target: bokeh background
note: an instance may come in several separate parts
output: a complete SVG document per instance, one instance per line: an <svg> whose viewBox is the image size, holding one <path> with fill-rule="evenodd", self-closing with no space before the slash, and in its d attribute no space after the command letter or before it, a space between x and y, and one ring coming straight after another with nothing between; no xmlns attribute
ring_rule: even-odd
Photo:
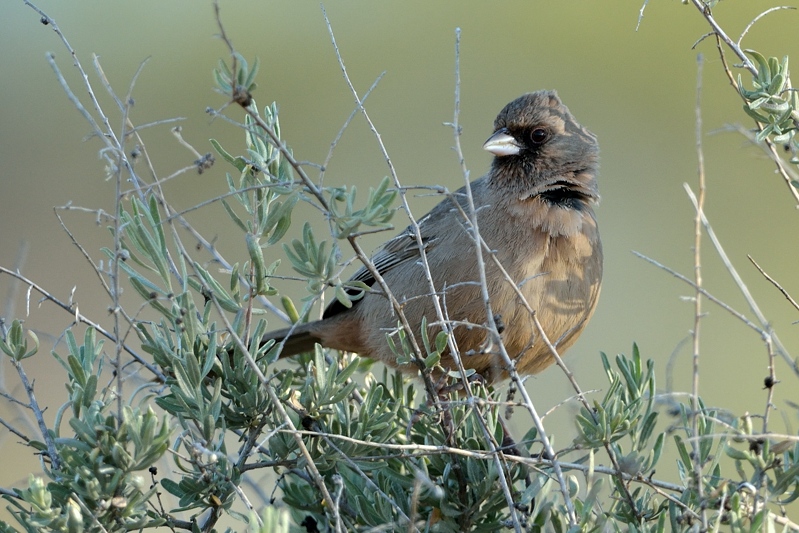
<svg viewBox="0 0 799 533"><path fill-rule="evenodd" d="M637 32L640 2L374 2L329 0L324 3L350 76L361 95L383 71L386 74L366 104L405 186L439 184L455 189L463 183L449 126L453 115L455 27L462 28L461 62L463 146L468 167L475 178L487 169L491 157L480 149L498 110L521 93L541 88L556 88L578 120L598 135L602 152L599 218L606 258L603 294L594 319L566 359L584 389L600 389L605 385L598 354L628 352L636 341L644 357L656 360L660 389L690 390L691 363L688 345L677 351L694 323L690 288L631 254L636 249L692 277L693 213L682 183L696 184L695 110L698 51L705 54L702 112L708 194L705 211L744 279L790 351L799 352L793 323L798 313L747 263L747 253L797 296L797 212L786 187L759 150L734 133L720 131L729 123L747 122L738 97L728 84L712 39L691 47L710 28L695 8L675 2L650 2ZM76 70L59 39L22 0L4 0L0 12L0 265L20 271L66 301L72 288L82 313L108 324L107 301L87 263L57 223L52 207L68 204L113 210L114 184L105 180L100 144L66 96L44 58L50 50L79 98L88 102ZM142 61L148 61L133 91L135 124L182 116L183 136L202 153L211 151L209 137L234 150L243 146L241 132L221 120L211 121L204 109L225 103L212 89L212 69L228 52L218 37L211 3L192 0L120 2L42 0L36 3L59 24L95 84L98 80L91 58L96 53L113 87L123 96ZM354 103L338 66L318 2L221 0L222 20L238 51L262 61L256 98L260 106L278 101L283 135L299 159L321 163ZM708 314L702 324L701 392L707 403L741 414L763 412L767 357L759 337L718 307L705 303ZM25 364L50 419L66 397L59 365L48 354L72 318L33 296L26 310L25 290L1 275L2 318L22 317L39 334L43 350ZM328 183L375 185L389 171L362 117L357 117L341 139L327 174ZM799 12L783 11L766 16L750 32L743 44L768 56L796 55ZM184 209L226 191L223 163L200 175L189 172L169 184L173 205ZM193 213L189 219L233 260L245 258L242 235L232 227L219 203ZM144 138L161 178L191 163L194 158L163 126L145 131ZM0 487L22 486L37 460L7 431L0 427ZM703 252L705 287L737 309L752 316L707 241ZM552 368L526 382L535 402L544 412L574 393L559 369ZM721 25L734 36L771 3L728 0L714 10ZM95 261L110 235L91 215L69 212L65 219ZM793 431L797 414L786 403L796 384L781 362L777 372L787 383L777 390L775 431ZM573 429L567 406L547 425L562 446L571 439ZM18 380L4 361L2 387L21 399ZM114 125L122 122L100 84L94 85ZM0 417L25 427L19 412L2 405ZM423 197L411 199L419 216L436 200ZM365 249L374 249L385 236L364 239ZM400 212L394 226L405 226Z"/></svg>

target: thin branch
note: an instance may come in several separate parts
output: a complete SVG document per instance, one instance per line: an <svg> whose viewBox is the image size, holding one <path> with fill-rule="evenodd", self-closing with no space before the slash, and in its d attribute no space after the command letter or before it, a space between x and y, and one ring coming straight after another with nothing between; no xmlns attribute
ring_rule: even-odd
<svg viewBox="0 0 799 533"><path fill-rule="evenodd" d="M161 220L161 224L165 224L173 221L182 219L183 216L189 213L206 207L232 196L237 196L244 193L272 188L285 187L293 185L292 183L265 183L263 184L255 185L233 190L216 196L187 208L180 211L170 210L173 213ZM152 184L147 187L152 187L164 183L169 178L165 178L157 184ZM186 167L189 169L194 167Z"/></svg>
<svg viewBox="0 0 799 533"><path fill-rule="evenodd" d="M761 274L781 292L791 304L795 309L799 310L799 305L783 287L773 278L763 270L757 262L753 259L751 255L747 255L748 258Z"/></svg>
<svg viewBox="0 0 799 533"><path fill-rule="evenodd" d="M116 342L114 335L99 324L91 320L79 312L77 305L67 304L52 295L42 287L19 273L0 266L0 272L16 278L41 294L45 300L49 300L57 306L70 313L74 318L76 323L82 323L92 327L105 337L113 342ZM166 378L160 370L126 345L123 345L123 349L131 355L135 360L141 364L156 376L161 383L165 382Z"/></svg>
<svg viewBox="0 0 799 533"><path fill-rule="evenodd" d="M27 444L32 440L27 436L22 433L9 423L2 418L0 418L0 424L8 429L12 433L21 439ZM28 408L32 407L28 404L22 404L24 407Z"/></svg>
<svg viewBox="0 0 799 533"><path fill-rule="evenodd" d="M460 40L461 32L460 28L456 28L455 51L455 88L453 121L452 125L454 137L455 147L465 184L466 195L470 223L469 227L475 247L474 251L478 268L481 293L487 318L488 332L494 343L502 343L489 299L484 261L480 244L481 240L470 179L470 174L466 166L460 142L461 130L459 119L460 115ZM509 486L504 475L499 475L500 480L514 527L517 533L521 533L522 527L517 515L515 503ZM555 469L566 506L569 525L573 527L576 523L576 515L568 492L568 488L563 479L558 464ZM451 344L450 353L458 366L468 395L473 398L472 392L456 346L454 336L448 334L448 340ZM483 415L479 412L477 418L481 423L483 431L488 436L487 441L492 450L496 450L496 444L492 436L485 426ZM500 457L505 455L501 453L494 456L498 471L505 472L500 461ZM542 422L538 419L538 428L543 440L548 440ZM451 325L445 329L451 334ZM426 257L424 265L427 269Z"/></svg>
<svg viewBox="0 0 799 533"><path fill-rule="evenodd" d="M479 236L483 252L487 254L502 275L504 279L513 289L517 298L530 315L542 340L549 350L550 354L569 380L577 394L577 398L591 415L595 417L593 408L588 404L584 393L571 372L561 358L557 350L548 337L534 311L518 286L485 241ZM515 366L500 339L497 345L501 356L508 369L508 375L517 387L523 399L523 405L530 415L540 435L545 452L555 459L554 451L544 429L543 424L524 385L524 381L515 370ZM618 462L615 454L609 442L605 442L604 446L614 466L618 468ZM567 490L557 461L555 460L553 466L562 490ZM631 493L623 487L625 497L632 510L636 508ZM470 218L457 203L453 202L463 218L468 222ZM568 498L566 506L571 502ZM617 473L622 470L616 468ZM622 487L626 486L622 483Z"/></svg>
<svg viewBox="0 0 799 533"><path fill-rule="evenodd" d="M691 413L691 433L695 436L699 434L699 424L700 406L699 402L700 358L700 327L702 315L702 294L700 290L702 286L701 260L702 220L706 189L705 179L704 156L702 144L702 124L701 105L703 57L700 53L697 58L697 75L695 112L696 144L698 167L698 182L699 192L696 204L696 212L694 224L694 283L695 287L694 308L694 324L692 334L693 339ZM700 443L692 440L693 460L693 480L699 501L704 501L704 485L702 472L703 460L700 450ZM707 511L704 505L700 513L700 517L703 531L707 531L708 523Z"/></svg>
<svg viewBox="0 0 799 533"><path fill-rule="evenodd" d="M39 406L34 393L33 385L28 378L20 361L10 356L11 363L15 368L25 389L27 395L29 399L29 406L33 412L43 439L47 448L47 455L49 456L53 469L57 471L61 468L61 460L58 454L54 438L44 421L43 412Z"/></svg>
<svg viewBox="0 0 799 533"><path fill-rule="evenodd" d="M763 340L767 342L773 342L779 353L791 367L799 376L799 363L793 360L781 343L766 317L762 312L724 250L712 227L703 212L702 217L702 222L709 238L730 275L746 300L757 319L760 323L760 330L763 335ZM687 184L683 185L695 208L697 207L697 201L693 192Z"/></svg>
<svg viewBox="0 0 799 533"><path fill-rule="evenodd" d="M484 460L490 460L492 455L499 453L485 450L471 450L444 445L408 444L395 444L387 442L381 442L367 441L344 435L307 430L297 430L298 434L310 437L322 437L367 447L379 448L383 450L392 450L405 453L402 457L410 457L441 454L457 455L468 458ZM528 457L517 455L506 455L507 461L536 467L553 466L557 462L565 469L586 472L591 468L588 464L567 462L546 458L542 456ZM621 471L622 479L626 482L631 481L643 483L681 494L685 489L683 485L652 479L648 479L638 475L632 475ZM597 472L603 474L616 475L620 473L611 468L596 465L592 467ZM291 434L295 431L287 429L280 432Z"/></svg>
<svg viewBox="0 0 799 533"><path fill-rule="evenodd" d="M644 16L644 12L647 6L648 2L648 0L644 0L640 9L639 12L638 18L635 30L637 32L640 27L641 24Z"/></svg>
<svg viewBox="0 0 799 533"><path fill-rule="evenodd" d="M5 324L5 320L8 320L15 316L15 309L17 298L21 284L12 281L9 285L5 300L5 304L3 313L0 317L0 336L5 337L6 333ZM14 263L13 270L17 272L22 271L27 259L29 246L27 241L21 241L18 248ZM0 366L0 383L2 383L3 371L2 366Z"/></svg>
<svg viewBox="0 0 799 533"><path fill-rule="evenodd" d="M755 17L745 28L742 32L736 43L739 48L743 39L751 28L753 27L755 23L765 16L773 12L781 10L792 10L797 8L791 6L775 6L764 11Z"/></svg>
<svg viewBox="0 0 799 533"><path fill-rule="evenodd" d="M383 71L375 80L369 88L364 94L360 101L360 105L357 105L352 111L339 130L339 131L334 139L331 143L327 156L322 164L319 179L321 185L324 181L325 174L331 162L336 148L345 131L353 119L360 111L362 106L385 75Z"/></svg>
<svg viewBox="0 0 799 533"><path fill-rule="evenodd" d="M684 282L692 288L699 291L703 296L723 309L728 312L743 323L758 333L761 337L767 335L767 332L750 320L744 315L730 306L726 303L707 291L706 289L696 286L693 280L669 267L639 252L633 250L632 254L665 271L680 280Z"/></svg>
<svg viewBox="0 0 799 533"><path fill-rule="evenodd" d="M742 62L744 68L750 72L753 76L757 76L758 72L751 61L738 44L731 39L718 24L712 15L710 7L703 0L691 0L692 4L700 11L718 37L729 47Z"/></svg>
<svg viewBox="0 0 799 533"><path fill-rule="evenodd" d="M754 145L761 149L765 153L767 157L773 161L777 168L778 172L794 198L797 208L799 208L799 187L794 185L799 182L799 173L791 167L787 165L780 155L778 150L774 143L768 138L764 139L763 143L757 142L752 130L737 125L728 127L736 131L742 135ZM762 126L756 123L758 131L762 130Z"/></svg>
<svg viewBox="0 0 799 533"><path fill-rule="evenodd" d="M14 490L3 488L5 487L0 487L0 495L8 497L16 500L20 499L20 497L18 493Z"/></svg>
<svg viewBox="0 0 799 533"><path fill-rule="evenodd" d="M766 385L766 403L763 418L762 432L766 433L768 429L769 416L773 405L774 397L774 389L778 381L776 373L776 367L774 359L773 347L771 343L767 343L769 361L768 368L769 374L764 381ZM766 273L750 255L746 255L749 259L765 278L777 287L780 291L797 310L799 306L787 292L772 278Z"/></svg>
<svg viewBox="0 0 799 533"><path fill-rule="evenodd" d="M417 221L413 215L395 168L383 142L382 137L369 116L363 104L363 100L358 94L347 72L343 58L339 50L331 24L323 6L322 12L340 69L345 81L353 96L359 109L376 139L380 150L385 160L395 186L398 190L411 226L413 228L423 267L427 275L430 291L437 313L438 318L443 321L443 315L427 261L424 244ZM423 353L416 338L416 334L411 327L400 304L395 297L383 278L352 236L348 240L361 261L373 277L389 299L406 334L415 355L414 360L418 367L429 399L439 410L438 395L422 360ZM327 203L318 191L316 187L302 172L301 175L313 194L322 200L322 204L327 211Z"/></svg>

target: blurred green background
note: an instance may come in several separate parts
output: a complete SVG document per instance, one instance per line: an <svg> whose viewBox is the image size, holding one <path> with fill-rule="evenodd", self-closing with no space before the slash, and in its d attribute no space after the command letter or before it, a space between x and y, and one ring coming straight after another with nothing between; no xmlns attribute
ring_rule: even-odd
<svg viewBox="0 0 799 533"><path fill-rule="evenodd" d="M799 254L791 235L797 226L797 213L785 186L761 152L735 133L717 132L729 123L748 122L727 80L712 39L690 48L710 28L695 8L675 2L649 2L639 31L636 26L641 3L615 0L601 3L508 1L504 2L405 2L329 1L324 4L352 80L362 95L382 71L387 73L366 104L404 185L442 184L454 189L463 183L448 122L453 114L455 27L462 28L461 54L463 149L473 178L486 171L491 157L480 149L499 109L521 93L542 88L556 89L579 121L599 136L602 155L599 218L606 255L604 287L595 317L566 360L585 391L605 386L598 353L628 352L637 341L644 357L656 359L660 388L670 379L675 390L690 390L691 360L686 347L672 355L694 323L690 288L631 254L635 249L692 276L693 212L681 184L697 182L694 109L698 50L705 54L702 106L708 194L705 211L755 297L790 350L799 352L792 324L798 314L746 261L749 253L789 291L799 295L795 269ZM90 129L65 95L44 57L50 50L80 100L88 102L76 70L57 36L20 0L6 0L0 9L0 265L15 269L24 242L28 246L20 271L66 301L73 287L82 313L108 324L107 304L95 275L54 218L52 206L68 204L113 210L114 184L105 181L98 140L86 137ZM91 63L95 52L115 90L123 96L142 60L149 59L133 91L135 124L181 116L184 137L202 153L212 151L207 139L214 137L231 150L244 146L240 132L222 120L211 121L203 110L223 105L223 98L212 90L211 70L228 52L219 39L210 1L37 2L60 26L91 78L113 125L122 124ZM255 97L260 106L278 101L283 135L299 160L321 163L354 104L337 63L318 2L295 1L221 1L226 31L244 57L262 60ZM705 303L701 391L707 404L728 408L736 414L763 412L767 354L758 336L721 309ZM50 419L66 397L61 371L48 353L72 317L32 295L27 316L24 287L15 294L11 278L0 276L4 318L23 317L42 339L41 354L25 362ZM345 133L328 168L328 183L375 184L389 172L372 135L359 115ZM752 29L743 44L768 56L796 55L799 13L784 10L766 17ZM169 189L175 207L186 208L226 191L223 163L198 176L193 171L174 180ZM243 240L217 203L188 217L233 261L244 258ZM143 132L160 177L191 164L195 156L175 142L166 125ZM1 487L20 486L37 461L6 429L0 429ZM752 315L708 243L704 242L705 287L748 316ZM526 383L542 413L574 393L560 370L552 368ZM716 19L734 37L770 3L728 0L715 7ZM99 262L99 249L111 240L90 214L66 213L66 220L89 253ZM797 414L784 402L795 383L781 362L778 373L788 385L777 389L776 406L783 418L771 426L776 431L794 431ZM567 445L573 433L567 406L549 426L559 445ZM3 388L22 398L18 381L4 361ZM0 417L26 428L26 422L3 402ZM434 204L434 198L412 198L418 216ZM387 235L364 239L364 248L373 250ZM393 224L400 229L406 222L399 213Z"/></svg>

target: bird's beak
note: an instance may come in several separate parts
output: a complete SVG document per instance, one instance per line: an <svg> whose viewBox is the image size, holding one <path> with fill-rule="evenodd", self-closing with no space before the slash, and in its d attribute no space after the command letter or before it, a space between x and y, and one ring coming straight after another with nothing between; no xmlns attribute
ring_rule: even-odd
<svg viewBox="0 0 799 533"><path fill-rule="evenodd" d="M521 151L521 146L515 138L509 134L507 128L501 128L491 135L483 145L483 149L490 152L496 156L503 156L516 155Z"/></svg>

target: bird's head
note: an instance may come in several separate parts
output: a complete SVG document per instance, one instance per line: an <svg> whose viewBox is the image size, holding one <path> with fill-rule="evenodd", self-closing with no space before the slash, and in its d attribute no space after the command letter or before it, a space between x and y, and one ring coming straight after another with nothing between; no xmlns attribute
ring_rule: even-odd
<svg viewBox="0 0 799 533"><path fill-rule="evenodd" d="M526 94L509 103L498 115L494 123L494 132L482 147L495 155L490 177L496 184L520 194L542 194L548 191L561 191L568 195L573 194L584 195L588 201L594 201L598 196L595 179L598 167L598 144L595 136L578 123L554 91L539 91Z"/></svg>

